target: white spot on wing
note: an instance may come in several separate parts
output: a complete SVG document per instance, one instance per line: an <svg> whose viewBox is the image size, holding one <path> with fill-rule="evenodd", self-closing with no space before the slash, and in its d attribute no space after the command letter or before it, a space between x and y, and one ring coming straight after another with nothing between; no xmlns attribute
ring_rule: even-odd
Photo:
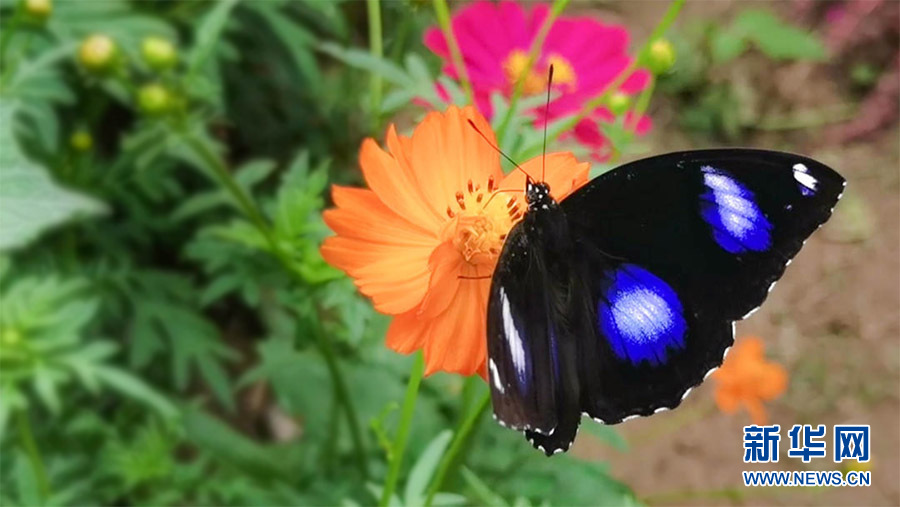
<svg viewBox="0 0 900 507"><path fill-rule="evenodd" d="M501 381L498 370L495 363L493 359L489 359L489 367L494 387L502 394L505 393L505 389Z"/></svg>
<svg viewBox="0 0 900 507"><path fill-rule="evenodd" d="M804 164L798 163L793 166L793 174L796 181L811 192L815 192L817 190L818 180L809 173L807 168Z"/></svg>
<svg viewBox="0 0 900 507"><path fill-rule="evenodd" d="M510 305L504 288L501 287L500 292L504 335L507 341L509 348L512 362L520 382L524 383L526 374L526 361L523 343L518 331L511 313Z"/></svg>

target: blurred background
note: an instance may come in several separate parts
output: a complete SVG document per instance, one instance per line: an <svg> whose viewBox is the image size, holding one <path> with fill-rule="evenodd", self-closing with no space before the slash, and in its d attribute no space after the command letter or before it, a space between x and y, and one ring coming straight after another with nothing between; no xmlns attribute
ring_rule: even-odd
<svg viewBox="0 0 900 507"><path fill-rule="evenodd" d="M460 98L459 86L441 72L442 60L423 45L423 31L438 24L441 1L221 1L0 0L0 447L0 501L3 505L100 504L367 505L380 499L412 359L383 346L389 317L378 314L344 274L324 263L317 249L328 232L320 212L331 205L329 184L363 185L356 158L363 137L381 139L389 122L406 132L430 109ZM600 124L611 150L599 158L570 138L553 143L594 161L592 175L647 154L713 146L748 146L806 153L846 176L848 188L831 221L811 238L759 312L737 326L738 341L757 336L765 345L766 360L781 365L788 375L784 391L764 401L768 422L780 424L871 424L873 459L857 468L872 471L871 488L745 488L741 470L847 470L848 463L786 459L771 465L743 464L742 427L754 422L746 409L726 414L716 402L716 379L704 383L676 410L609 428L586 421L572 452L549 459L481 412L471 436L434 485L451 436L486 389L482 380L439 373L423 380L394 504L434 504L587 505L899 505L900 478L900 140L900 2L871 0L716 1L687 1L665 36L674 60L658 71L650 102L606 103L616 117L643 112L653 127L635 139ZM630 33L629 53L643 65L649 38L670 3L573 0L563 13L620 25ZM522 118L514 156L541 132ZM451 15L468 4L450 2Z"/></svg>

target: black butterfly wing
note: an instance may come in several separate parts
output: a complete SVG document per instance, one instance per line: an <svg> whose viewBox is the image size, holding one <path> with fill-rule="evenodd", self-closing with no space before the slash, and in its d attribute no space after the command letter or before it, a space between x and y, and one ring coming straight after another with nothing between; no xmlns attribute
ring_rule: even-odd
<svg viewBox="0 0 900 507"><path fill-rule="evenodd" d="M579 358L583 409L591 416L613 424L632 414L648 415L659 409L676 407L686 392L720 364L725 351L733 341L732 323L757 308L809 235L828 218L844 187L844 178L821 163L797 155L757 150L703 150L658 156L627 164L590 182L561 203L589 278L592 308L582 330L590 338L580 341Z"/></svg>
<svg viewBox="0 0 900 507"><path fill-rule="evenodd" d="M571 252L564 246L569 242L565 218L557 209L530 213L510 231L493 276L488 309L488 373L495 418L505 426L524 431L531 444L548 454L567 449L574 438L580 418L575 345L565 311L573 297L570 281L572 277L567 257Z"/></svg>
<svg viewBox="0 0 900 507"><path fill-rule="evenodd" d="M548 434L557 426L555 396L552 380L551 348L549 328L550 324L546 309L544 275L540 269L542 252L529 239L521 222L510 231L493 275L488 308L488 375L495 418L503 425L517 430L533 430Z"/></svg>
<svg viewBox="0 0 900 507"><path fill-rule="evenodd" d="M798 252L806 238L828 218L843 189L844 179L831 169L816 161L802 156L761 150L730 149L681 152L644 159L624 165L593 180L562 203L574 237L591 241L603 251L641 265L650 266L676 279L688 292L686 296L703 304L706 309L729 320L738 320L761 304L773 282L780 278L788 261Z"/></svg>

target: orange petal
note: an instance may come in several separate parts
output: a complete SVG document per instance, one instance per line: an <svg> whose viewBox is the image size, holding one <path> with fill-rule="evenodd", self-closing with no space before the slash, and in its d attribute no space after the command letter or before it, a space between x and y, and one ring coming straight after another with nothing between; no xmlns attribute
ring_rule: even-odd
<svg viewBox="0 0 900 507"><path fill-rule="evenodd" d="M332 195L337 208L324 211L323 217L327 225L337 234L349 238L355 238L382 244L405 244L417 246L426 245L436 246L437 242L437 233L417 226L393 212L370 190L345 187L334 185L332 189Z"/></svg>
<svg viewBox="0 0 900 507"><path fill-rule="evenodd" d="M761 373L762 381L758 383L757 391L758 395L763 399L771 400L776 398L785 392L788 378L786 370L779 364L770 362L771 363L765 364Z"/></svg>
<svg viewBox="0 0 900 507"><path fill-rule="evenodd" d="M452 299L456 296L460 281L459 277L465 262L451 241L446 241L436 248L429 259L429 269L431 273L431 277L426 295L419 309L419 318L431 318L435 317L447 309Z"/></svg>
<svg viewBox="0 0 900 507"><path fill-rule="evenodd" d="M326 239L321 248L321 253L326 262L346 272L352 277L362 293L372 298L375 308L383 313L394 314L405 312L418 305L424 296L428 286L429 275L427 261L433 248L427 245L417 246L380 244L357 239L334 236Z"/></svg>
<svg viewBox="0 0 900 507"><path fill-rule="evenodd" d="M425 345L424 355L426 366L426 376L438 371L471 375L483 370L486 359L486 314L487 300L490 284L489 280L468 280L460 284L458 292L445 312L435 318Z"/></svg>
<svg viewBox="0 0 900 507"><path fill-rule="evenodd" d="M414 176L411 165L412 142L410 138L397 133L394 125L390 125L387 132L386 139L386 143L389 151L407 175L414 180Z"/></svg>
<svg viewBox="0 0 900 507"><path fill-rule="evenodd" d="M427 230L438 230L444 220L441 214L428 204L415 181L395 157L381 149L370 137L363 141L359 155L361 168L367 184L384 204L394 212L410 222Z"/></svg>
<svg viewBox="0 0 900 507"><path fill-rule="evenodd" d="M420 188L425 197L439 213L443 214L448 206L455 207L455 196L457 191L465 191L469 181L484 186L491 175L497 180L502 178L498 154L468 123L469 119L496 145L490 125L474 107L468 106L461 109L451 105L445 113L431 112L414 131L412 139L411 167Z"/></svg>
<svg viewBox="0 0 900 507"><path fill-rule="evenodd" d="M424 346L432 320L426 319L419 319L417 315L417 310L415 309L395 317L389 326L386 337L386 343L387 347L399 353L408 354Z"/></svg>
<svg viewBox="0 0 900 507"><path fill-rule="evenodd" d="M716 389L714 398L717 406L721 411L729 414L737 411L740 405L741 401L730 389L722 388Z"/></svg>
<svg viewBox="0 0 900 507"><path fill-rule="evenodd" d="M735 346L738 358L743 359L763 360L764 356L764 350L765 346L762 340L756 337L751 336L742 338Z"/></svg>
<svg viewBox="0 0 900 507"><path fill-rule="evenodd" d="M579 163L571 152L546 153L546 158L544 162L541 156L535 157L522 164L522 169L535 178L540 178L542 171L542 164L546 164L545 181L550 187L551 193L555 200L560 201L588 181L590 165L589 163ZM514 170L508 174L501 184L502 188L525 189L525 176L522 171Z"/></svg>

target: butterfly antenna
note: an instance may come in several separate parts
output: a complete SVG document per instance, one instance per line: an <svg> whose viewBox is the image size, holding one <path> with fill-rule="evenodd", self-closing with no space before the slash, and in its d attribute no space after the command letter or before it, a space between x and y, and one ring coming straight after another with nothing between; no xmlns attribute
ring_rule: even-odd
<svg viewBox="0 0 900 507"><path fill-rule="evenodd" d="M545 122L543 136L542 163L542 173L541 180L543 183L545 176L546 156L547 134L549 111L549 107L550 99L554 68L552 64L550 64L548 73L547 94L545 109Z"/></svg>
<svg viewBox="0 0 900 507"><path fill-rule="evenodd" d="M523 168L510 157L506 154L497 146L483 133L478 128L471 119L467 119L469 124L490 146L508 161L513 164L515 168L523 172L529 180L534 180Z"/></svg>
<svg viewBox="0 0 900 507"><path fill-rule="evenodd" d="M523 189L515 189L509 188L507 189L498 189L494 190L488 199L485 203L483 207L487 207L494 198L502 193L516 192L520 192L524 193L526 191Z"/></svg>

